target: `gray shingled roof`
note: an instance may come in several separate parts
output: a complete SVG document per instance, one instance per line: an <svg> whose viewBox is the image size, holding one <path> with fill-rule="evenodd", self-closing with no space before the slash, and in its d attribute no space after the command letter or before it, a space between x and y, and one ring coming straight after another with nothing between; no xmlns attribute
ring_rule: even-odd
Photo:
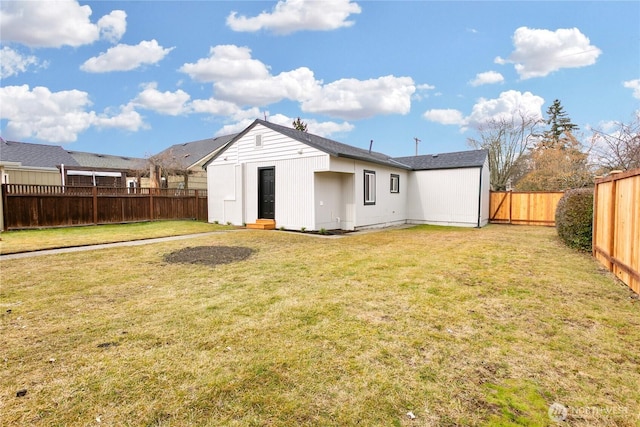
<svg viewBox="0 0 640 427"><path fill-rule="evenodd" d="M394 158L379 152L365 150L312 134L262 120L256 119L252 124L234 138L235 140L240 138L256 125L260 124L275 131L308 145L333 156L356 159L409 170L422 170L479 167L483 166L488 154L486 150L475 150L433 155L411 156Z"/></svg>
<svg viewBox="0 0 640 427"><path fill-rule="evenodd" d="M395 158L396 161L408 165L414 170L424 170L447 169L458 168L479 167L483 166L488 154L488 150L472 150L466 151L428 155L412 156Z"/></svg>
<svg viewBox="0 0 640 427"><path fill-rule="evenodd" d="M298 130L257 119L247 130L258 124L260 124L271 129L308 145L326 153L338 157L342 157L366 161L390 166L398 168L410 169L410 167L385 154L373 151L371 151L348 145L329 139Z"/></svg>
<svg viewBox="0 0 640 427"><path fill-rule="evenodd" d="M76 160L65 150L60 146L37 144L0 140L0 161L11 162L19 162L23 166L30 167L56 168L62 164L69 166L80 166Z"/></svg>
<svg viewBox="0 0 640 427"><path fill-rule="evenodd" d="M236 134L217 137L194 141L186 143L176 144L162 151L154 156L155 157L174 162L178 166L185 168L185 169L195 164L208 155L217 150L236 136Z"/></svg>
<svg viewBox="0 0 640 427"><path fill-rule="evenodd" d="M77 162L79 166L83 167L105 169L135 170L144 169L147 162L147 159L110 155L74 151L67 151Z"/></svg>

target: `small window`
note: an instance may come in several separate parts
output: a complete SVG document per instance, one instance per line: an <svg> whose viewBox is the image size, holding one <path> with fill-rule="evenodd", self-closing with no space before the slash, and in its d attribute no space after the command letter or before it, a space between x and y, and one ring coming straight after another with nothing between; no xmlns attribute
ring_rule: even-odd
<svg viewBox="0 0 640 427"><path fill-rule="evenodd" d="M262 136L261 134L257 134L256 136L255 134L255 147L262 147Z"/></svg>
<svg viewBox="0 0 640 427"><path fill-rule="evenodd" d="M391 174L390 177L390 192L393 193L399 193L399 175L395 174Z"/></svg>
<svg viewBox="0 0 640 427"><path fill-rule="evenodd" d="M374 205L376 201L376 180L375 171L364 170L364 205Z"/></svg>

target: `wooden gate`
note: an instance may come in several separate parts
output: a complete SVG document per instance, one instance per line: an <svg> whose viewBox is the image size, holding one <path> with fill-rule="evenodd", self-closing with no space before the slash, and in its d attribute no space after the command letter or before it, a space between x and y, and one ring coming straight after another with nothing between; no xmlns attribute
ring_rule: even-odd
<svg viewBox="0 0 640 427"><path fill-rule="evenodd" d="M555 226L555 213L557 205L564 193L562 192L524 192L502 191L492 191L490 195L490 222L495 223L525 225Z"/></svg>

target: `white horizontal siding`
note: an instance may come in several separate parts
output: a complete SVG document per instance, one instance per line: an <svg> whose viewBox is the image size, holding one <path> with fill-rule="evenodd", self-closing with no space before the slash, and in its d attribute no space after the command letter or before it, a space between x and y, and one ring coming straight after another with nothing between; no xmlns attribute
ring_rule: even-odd
<svg viewBox="0 0 640 427"><path fill-rule="evenodd" d="M266 162L280 160L290 160L323 155L326 154L303 143L258 124L239 139L231 146L210 163L212 165L236 163ZM261 138L261 146L256 146L256 137L259 134ZM328 158L327 163L320 167L324 170L328 170Z"/></svg>

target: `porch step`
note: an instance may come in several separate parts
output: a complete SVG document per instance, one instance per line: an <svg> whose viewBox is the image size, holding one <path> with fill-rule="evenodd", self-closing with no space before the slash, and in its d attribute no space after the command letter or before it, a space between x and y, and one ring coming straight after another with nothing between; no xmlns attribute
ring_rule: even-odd
<svg viewBox="0 0 640 427"><path fill-rule="evenodd" d="M246 228L251 229L272 230L276 229L276 225L275 220L271 219L257 219L255 223L250 223L246 224Z"/></svg>

